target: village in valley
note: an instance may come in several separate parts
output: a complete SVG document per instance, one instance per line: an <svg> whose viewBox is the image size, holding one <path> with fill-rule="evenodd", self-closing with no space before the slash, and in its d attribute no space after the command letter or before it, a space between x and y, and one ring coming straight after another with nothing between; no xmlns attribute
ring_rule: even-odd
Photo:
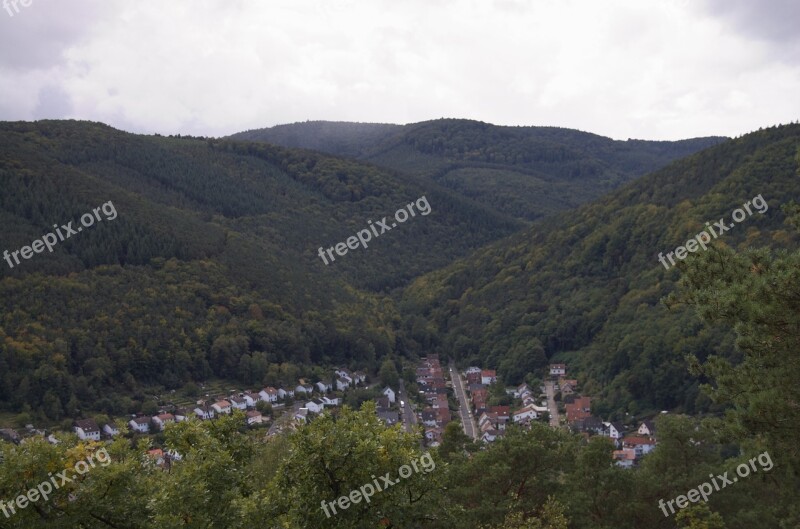
<svg viewBox="0 0 800 529"><path fill-rule="evenodd" d="M530 428L534 422L544 422L555 428L566 428L585 437L605 436L614 444L613 457L617 465L626 468L636 466L640 459L655 448L657 441L655 423L649 420L628 424L605 420L592 414L592 397L581 394L579 380L568 377L566 364L552 363L540 386L532 387L526 383L507 388L495 371L474 366L458 371L453 362L444 370L437 355L427 355L414 366L414 381L399 379L397 387L369 381L367 373L341 368L334 369L328 381L322 380L312 383L302 378L294 387L265 387L196 400L193 406L162 406L155 415L138 414L125 420L109 421L102 424L91 418L75 420L72 429L79 439L99 441L127 433L131 435L153 435L162 432L168 425L192 419L205 421L240 410L244 426L255 431L263 427L265 440L306 423L325 412L335 413L344 404L349 392L360 391L363 398L356 401L373 400L377 416L387 425L402 427L408 432L418 431L426 447L440 446L447 423L457 420L468 437L483 444L492 443L503 437L510 428ZM179 454L156 447L148 452L155 463L163 466L181 458ZM0 438L19 444L25 437L12 429L3 429ZM44 435L45 432L28 427L28 435ZM51 434L46 438L55 444L58 440Z"/></svg>

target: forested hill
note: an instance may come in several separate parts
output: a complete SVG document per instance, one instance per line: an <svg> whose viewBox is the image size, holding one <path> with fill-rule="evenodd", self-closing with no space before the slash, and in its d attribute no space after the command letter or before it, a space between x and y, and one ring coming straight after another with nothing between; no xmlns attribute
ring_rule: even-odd
<svg viewBox="0 0 800 529"><path fill-rule="evenodd" d="M396 125L329 122L304 122L234 134L232 138L267 142L290 147L307 147L342 156L355 156L386 167L431 179L485 205L526 220L531 220L588 202L630 180L660 168L673 161L726 140L719 137L698 138L672 142L634 140L620 141L576 130L553 127L509 127L462 119L442 119L400 126Z"/></svg>
<svg viewBox="0 0 800 529"><path fill-rule="evenodd" d="M708 399L698 395L696 379L688 375L684 355L694 353L703 361L712 351L733 356L732 334L727 329L703 327L692 310L667 309L658 301L673 290L680 272L674 268L667 270L657 261L659 252L667 253L696 235L707 221L730 220L731 211L760 194L770 207L763 215L756 212L711 243L711 247L795 246L797 241L785 224L780 206L800 196L800 124L762 130L703 151L638 180L582 208L535 224L529 229L479 251L453 265L417 279L405 292L403 308L408 326L415 328L418 341L455 355L464 361L497 367L507 383L519 381L526 373L539 371L554 357L565 360L587 381L584 393L605 396L597 412L637 412L681 408L690 413L707 408Z"/></svg>
<svg viewBox="0 0 800 529"><path fill-rule="evenodd" d="M169 388L215 376L238 379L247 384L295 382L298 371L329 362L350 363L373 369L380 356L397 347L392 303L376 293L402 285L411 278L444 265L520 228L520 223L483 208L431 182L421 182L372 166L316 153L258 144L190 138L169 138L128 134L97 123L66 121L0 123L0 217L3 222L0 250L16 251L71 221L76 229L81 216L111 201L117 218L101 220L12 268L3 259L0 280L0 400L16 412L26 408L57 420L80 409L102 409L114 415L138 411L134 398L145 384L160 384ZM431 213L417 216L326 266L317 254L318 248L335 246L363 228L425 195Z"/></svg>
<svg viewBox="0 0 800 529"><path fill-rule="evenodd" d="M312 149L331 154L348 157L357 157L366 155L380 142L402 129L401 125L389 124L318 121L307 121L302 123L278 125L273 127L246 131L232 135L231 139L247 141L259 141L292 148Z"/></svg>

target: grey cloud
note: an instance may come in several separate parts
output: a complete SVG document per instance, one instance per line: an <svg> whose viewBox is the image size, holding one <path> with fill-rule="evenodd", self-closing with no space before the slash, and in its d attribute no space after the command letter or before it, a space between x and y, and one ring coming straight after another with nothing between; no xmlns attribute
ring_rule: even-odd
<svg viewBox="0 0 800 529"><path fill-rule="evenodd" d="M745 36L781 46L784 52L796 59L800 59L800 3L796 0L763 0L759 1L745 0L703 0L703 10L710 15L721 19L729 23L739 33Z"/></svg>
<svg viewBox="0 0 800 529"><path fill-rule="evenodd" d="M0 69L22 71L51 68L64 62L63 51L89 37L89 30L98 20L112 12L113 1L102 2L98 0L74 0L67 2L55 0L32 0L31 5L25 7L17 0L18 12L14 10L9 1L10 16L6 9L0 8Z"/></svg>
<svg viewBox="0 0 800 529"><path fill-rule="evenodd" d="M33 112L34 119L61 119L70 117L73 109L72 101L68 93L60 87L53 85L46 85L39 90L37 105Z"/></svg>

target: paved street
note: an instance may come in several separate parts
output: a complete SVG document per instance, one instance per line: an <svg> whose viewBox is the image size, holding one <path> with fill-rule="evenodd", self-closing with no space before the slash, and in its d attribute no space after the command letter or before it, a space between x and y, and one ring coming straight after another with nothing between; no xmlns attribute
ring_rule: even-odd
<svg viewBox="0 0 800 529"><path fill-rule="evenodd" d="M404 381L400 380L399 385L398 400L403 401L405 405L401 412L404 425L406 432L412 432L417 422L417 417L414 411L414 405L407 393L405 388Z"/></svg>
<svg viewBox="0 0 800 529"><path fill-rule="evenodd" d="M559 414L557 405L554 399L555 391L554 385L555 385L553 381L545 381L545 387L547 398L548 408L550 415L550 426L555 428L559 428Z"/></svg>
<svg viewBox="0 0 800 529"><path fill-rule="evenodd" d="M477 431L468 403L464 383L453 362L451 362L449 367L453 388L459 404L459 410L464 431L466 435L473 439L477 438Z"/></svg>

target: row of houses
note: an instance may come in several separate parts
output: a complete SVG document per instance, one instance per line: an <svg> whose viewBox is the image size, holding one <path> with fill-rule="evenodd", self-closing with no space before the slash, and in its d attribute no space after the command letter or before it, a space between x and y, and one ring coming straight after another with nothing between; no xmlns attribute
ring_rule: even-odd
<svg viewBox="0 0 800 529"><path fill-rule="evenodd" d="M489 443L504 435L508 424L514 424L524 428L530 426L531 422L540 419L548 410L546 406L539 405L536 401L534 392L528 385L524 383L506 392L522 402L522 406L512 412L511 406L491 406L480 414L478 421L478 427L483 441Z"/></svg>
<svg viewBox="0 0 800 529"><path fill-rule="evenodd" d="M496 370L483 370L474 366L470 366L464 373L467 383L467 390L469 394L471 407L473 412L476 417L480 417L482 413L489 411L487 407L488 397L488 386L497 381Z"/></svg>
<svg viewBox="0 0 800 529"><path fill-rule="evenodd" d="M512 417L512 422L525 426L529 425L531 421L541 419L545 412L549 412L547 407L537 403L535 393L525 382L517 387L512 392L513 397L522 401L522 407L513 412Z"/></svg>
<svg viewBox="0 0 800 529"><path fill-rule="evenodd" d="M264 419L261 413L254 409L259 402L276 404L289 398L309 397L315 395L319 395L305 403L301 409L306 409L312 413L321 413L325 406L339 406L339 399L326 396L335 389L341 391L366 383L367 377L365 373L358 371L352 372L344 368L339 368L333 371L332 382L321 381L311 384L301 379L295 387L289 388L268 386L258 391L252 390L222 398L209 405L203 401L198 401L197 406L191 409L185 408L178 408L171 413L163 412L153 417L139 417L131 420L128 424L131 430L140 433L149 433L153 431L162 431L167 424L178 422L194 417L201 420L209 420L224 414L229 414L235 409L244 411L248 426L262 424Z"/></svg>
<svg viewBox="0 0 800 529"><path fill-rule="evenodd" d="M422 359L416 369L416 379L423 397L427 405L421 412L419 416L420 420L424 426L424 435L427 446L436 447L441 443L445 426L452 420L448 398L448 390L444 372L437 355L428 355Z"/></svg>

